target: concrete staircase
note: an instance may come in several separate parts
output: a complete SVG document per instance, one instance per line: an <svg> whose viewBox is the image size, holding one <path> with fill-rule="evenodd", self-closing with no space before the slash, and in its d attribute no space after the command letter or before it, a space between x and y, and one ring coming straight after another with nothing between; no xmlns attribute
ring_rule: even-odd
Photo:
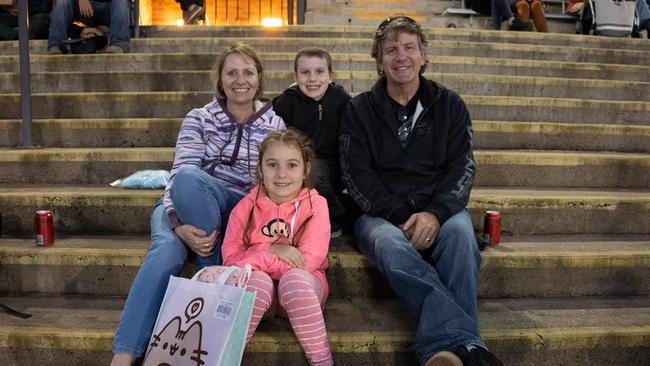
<svg viewBox="0 0 650 366"><path fill-rule="evenodd" d="M503 244L485 251L479 292L482 333L491 349L509 365L650 365L650 43L640 40L433 28L428 28L430 69L427 75L462 93L474 120L478 173L469 208L477 231L481 229L483 211L495 208L503 213ZM107 183L141 169L170 169L177 129L186 112L211 100L213 85L208 77L217 53L234 40L244 40L260 51L267 73L267 96L276 95L291 82L290 73L294 52L305 45L321 45L333 52L338 81L354 94L367 89L375 79L374 64L369 55L373 26L294 26L271 31L258 28L158 27L143 29L148 38L133 40L131 55L46 56L44 42L32 42L34 139L38 149L21 149L17 43L0 42L0 210L2 225L0 243L0 301L34 315L27 321L0 313L0 365L107 365L111 357L110 344L127 292L148 246L150 208L162 192L157 190L126 190L109 187ZM332 292L325 311L331 343L338 365L416 365L411 348L415 324L377 271L357 253L351 235L331 241L329 278ZM305 360L287 321L275 319L262 325L245 352L244 365L303 365ZM37 248L33 239L33 210L46 208L54 210L56 242L52 248Z"/></svg>

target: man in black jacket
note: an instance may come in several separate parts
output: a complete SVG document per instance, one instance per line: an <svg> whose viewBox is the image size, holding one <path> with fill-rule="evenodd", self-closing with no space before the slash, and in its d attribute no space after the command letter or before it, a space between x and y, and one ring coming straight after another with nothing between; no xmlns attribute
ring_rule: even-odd
<svg viewBox="0 0 650 366"><path fill-rule="evenodd" d="M361 251L384 275L397 295L405 302L418 321L415 342L416 354L422 365L503 365L494 355L488 352L479 332L477 301L478 273L481 259L469 215L466 208L474 178L475 164L473 159L471 119L463 101L456 93L421 76L426 67L426 39L419 25L407 16L387 18L377 29L371 54L376 61L379 78L370 91L353 98L341 123L340 143L342 178L350 194L365 213L357 221L354 228L357 243Z"/></svg>

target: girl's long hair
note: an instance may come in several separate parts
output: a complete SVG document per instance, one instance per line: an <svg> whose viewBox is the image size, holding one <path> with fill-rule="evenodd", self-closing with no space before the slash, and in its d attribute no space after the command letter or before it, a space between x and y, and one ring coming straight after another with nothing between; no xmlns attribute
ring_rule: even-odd
<svg viewBox="0 0 650 366"><path fill-rule="evenodd" d="M301 235L307 224L315 214L313 210L310 189L313 188L313 165L315 160L315 156L310 139L297 129L291 128L284 130L280 130L272 132L264 139L259 148L258 166L256 178L257 183L255 200L250 211L243 234L243 244L247 247L251 245L251 241L253 218L253 212L263 186L263 180L261 173L264 155L270 145L274 143L280 143L297 148L301 153L303 160L304 172L303 187L308 188L308 193L310 209L310 214L303 222L295 232L293 238L290 238L292 245L297 246ZM281 238L277 238L272 244L278 242Z"/></svg>

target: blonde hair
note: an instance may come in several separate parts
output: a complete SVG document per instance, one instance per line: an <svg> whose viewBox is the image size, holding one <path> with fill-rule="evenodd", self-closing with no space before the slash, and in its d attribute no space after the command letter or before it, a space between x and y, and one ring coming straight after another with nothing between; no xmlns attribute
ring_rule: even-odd
<svg viewBox="0 0 650 366"><path fill-rule="evenodd" d="M258 100L263 95L265 83L264 79L263 66L256 51L251 47L242 43L237 43L232 45L219 56L214 72L215 84L215 93L218 98L224 99L226 96L222 83L221 76L227 57L233 54L238 54L252 60L258 73L259 82L258 89L255 94L253 100Z"/></svg>

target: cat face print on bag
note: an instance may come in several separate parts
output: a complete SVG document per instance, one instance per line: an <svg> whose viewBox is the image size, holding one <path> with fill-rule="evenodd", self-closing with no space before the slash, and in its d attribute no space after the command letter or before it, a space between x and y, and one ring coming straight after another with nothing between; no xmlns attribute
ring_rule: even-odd
<svg viewBox="0 0 650 366"><path fill-rule="evenodd" d="M289 224L282 219L273 219L268 223L264 226L263 226L261 230L262 234L275 240L277 240L280 238L285 238L290 239L290 228Z"/></svg>
<svg viewBox="0 0 650 366"><path fill-rule="evenodd" d="M153 338L143 362L143 366L168 366L191 365L201 366L206 362L201 358L208 355L208 351L204 350L202 346L202 324L200 320L191 321L201 313L203 306L203 298L197 297L191 301L186 308L184 319L179 315L171 319L162 329L159 333L153 335Z"/></svg>

